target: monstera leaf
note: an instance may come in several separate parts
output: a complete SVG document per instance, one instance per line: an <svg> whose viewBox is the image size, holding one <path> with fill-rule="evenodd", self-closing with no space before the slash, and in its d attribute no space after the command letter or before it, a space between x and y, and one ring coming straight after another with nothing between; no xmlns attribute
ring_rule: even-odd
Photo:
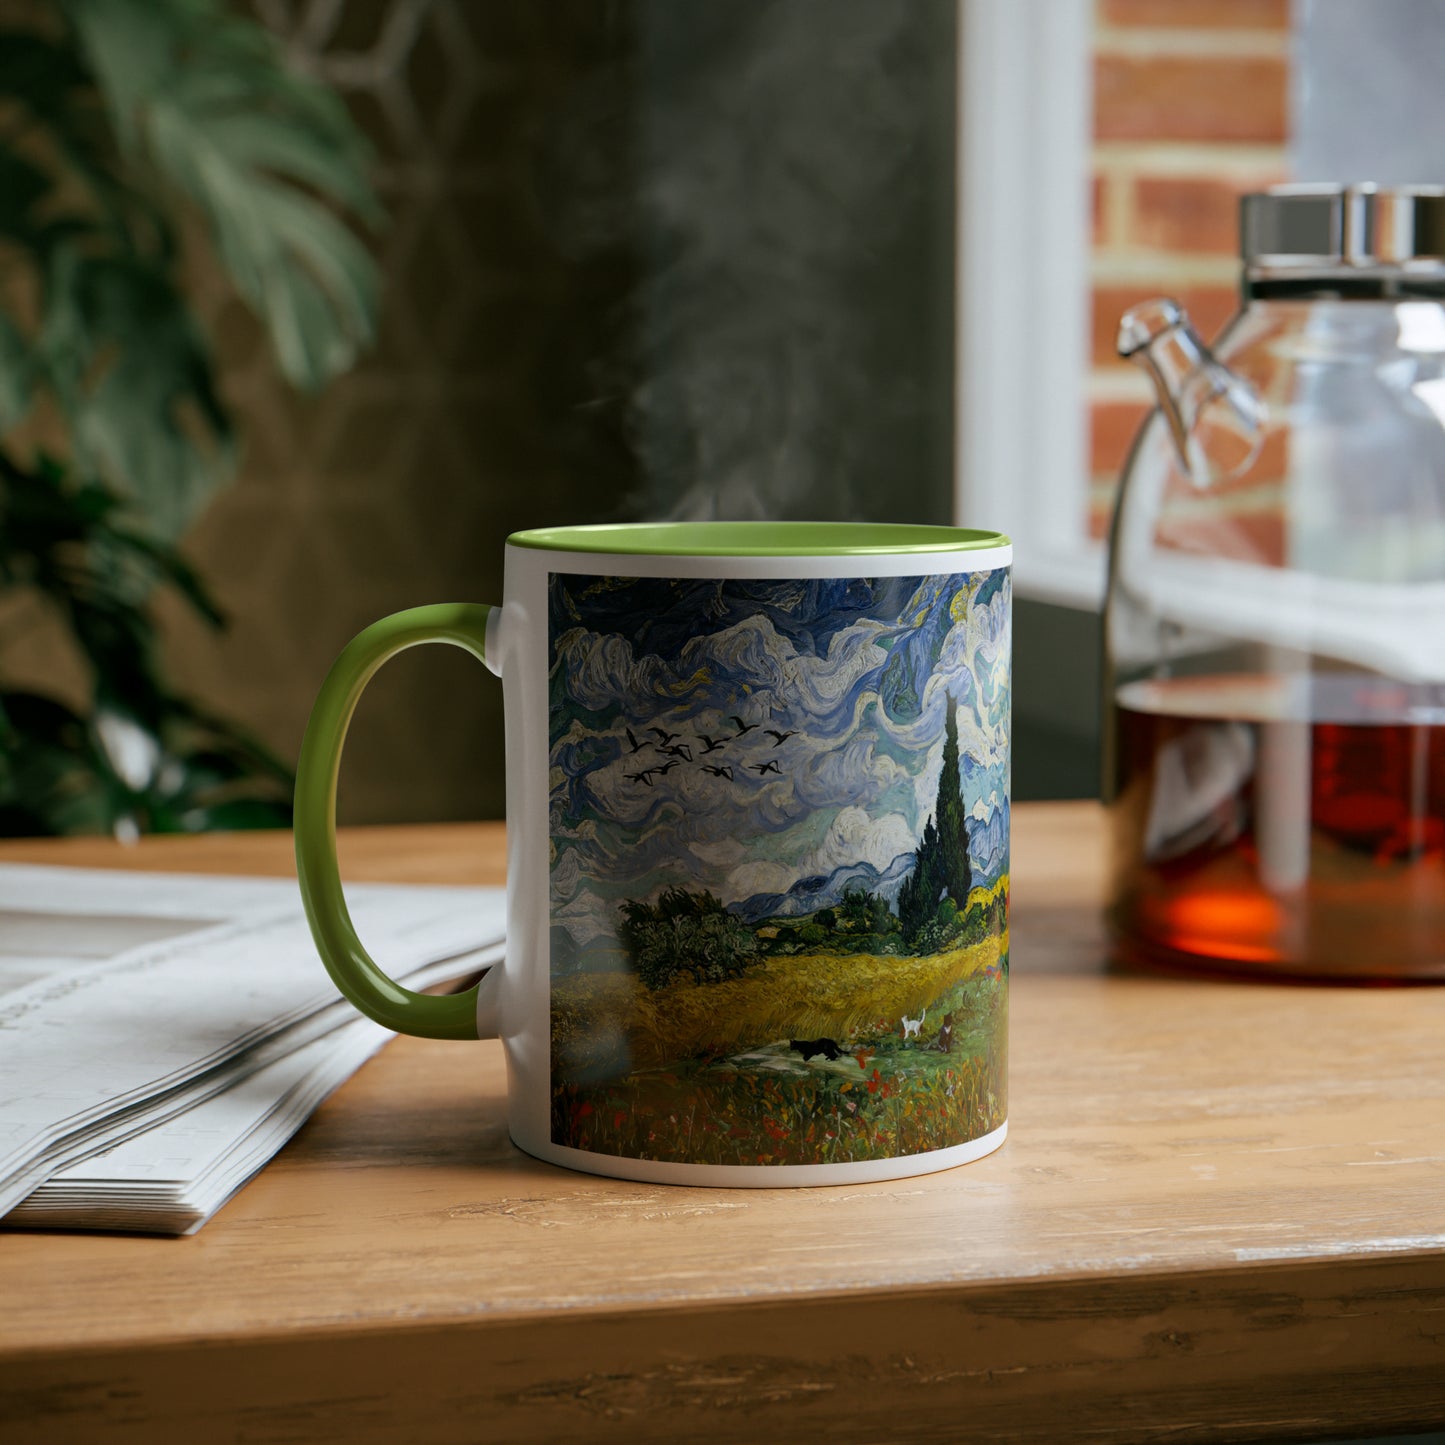
<svg viewBox="0 0 1445 1445"><path fill-rule="evenodd" d="M60 405L80 467L134 500L146 526L158 536L176 538L233 470L236 451L229 421L218 399L210 354L179 287L180 220L197 213L227 276L264 325L283 374L302 389L317 389L350 367L374 337L378 300L375 262L340 213L373 222L378 216L365 146L335 94L287 68L272 36L216 0L56 0L69 28L61 39L24 30L0 31L0 98L23 116L16 145L0 149L0 240L29 253L41 286L40 324L27 335L0 295L0 428L16 426L45 392Z"/></svg>
<svg viewBox="0 0 1445 1445"><path fill-rule="evenodd" d="M177 537L233 467L235 449L230 422L219 400L203 338L177 291L160 270L126 253L90 256L77 243L58 246L52 256L48 308L39 343L39 364L71 420L71 439L76 463L86 475L117 479L140 503L145 525L158 536Z"/></svg>
<svg viewBox="0 0 1445 1445"><path fill-rule="evenodd" d="M252 738L174 692L166 682L149 603L156 588L171 588L216 626L222 618L174 543L233 467L238 442L218 388L208 343L184 296L183 245L208 240L222 271L264 325L282 373L299 388L319 388L352 365L375 333L376 268L352 225L377 220L366 149L338 99L319 82L290 71L273 37L220 0L31 0L0 18L0 592L23 587L50 604L92 679L86 707L0 683L0 833L163 830L283 824L289 818L291 773ZM69 454L62 463L36 447L60 422Z"/></svg>
<svg viewBox="0 0 1445 1445"><path fill-rule="evenodd" d="M86 56L107 101L123 151L201 207L235 287L265 320L282 369L297 386L316 388L349 367L373 337L377 304L375 268L367 251L317 196L373 221L378 210L366 176L366 155L342 105L332 93L285 69L273 40L256 26L233 17L217 0L64 0Z"/></svg>

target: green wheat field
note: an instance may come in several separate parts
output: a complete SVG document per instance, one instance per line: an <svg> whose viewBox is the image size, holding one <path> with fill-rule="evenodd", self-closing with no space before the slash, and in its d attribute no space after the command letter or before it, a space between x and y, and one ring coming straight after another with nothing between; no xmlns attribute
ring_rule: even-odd
<svg viewBox="0 0 1445 1445"><path fill-rule="evenodd" d="M679 1162L747 1165L852 1162L913 1154L961 1144L998 1128L1006 1117L1006 1072L1008 931L929 957L818 952L767 958L739 977L703 985L682 981L651 991L625 972L554 978L552 997L553 1141L602 1154ZM834 1047L804 1059L793 1040L828 1040ZM901 1024L923 1017L916 1031Z"/></svg>

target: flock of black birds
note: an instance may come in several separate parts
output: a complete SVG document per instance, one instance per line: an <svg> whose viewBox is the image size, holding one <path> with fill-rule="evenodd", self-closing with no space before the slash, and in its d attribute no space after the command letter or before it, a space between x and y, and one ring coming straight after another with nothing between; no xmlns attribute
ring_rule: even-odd
<svg viewBox="0 0 1445 1445"><path fill-rule="evenodd" d="M657 726L646 729L657 734L657 740L639 739L630 728L625 729L630 751L634 755L650 747L668 757L670 761L625 774L626 780L651 786L655 777L665 774L680 763L692 764L695 760L692 745L679 740L684 736ZM757 729L760 725L746 723L741 717L734 715L730 718L737 728L733 734L721 737L695 733L695 740L704 745L699 752L697 762L701 770L711 775L732 781L736 777L733 766L724 762L713 764L700 762L701 758L720 750ZM785 776L777 759L770 759L760 764L752 763L741 765L759 774ZM783 730L763 727L764 732L773 738L775 749L798 732L794 729Z"/></svg>

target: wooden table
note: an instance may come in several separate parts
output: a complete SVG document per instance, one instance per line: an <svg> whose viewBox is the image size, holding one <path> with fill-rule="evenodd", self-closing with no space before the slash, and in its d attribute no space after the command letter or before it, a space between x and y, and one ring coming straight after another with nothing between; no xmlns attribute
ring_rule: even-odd
<svg viewBox="0 0 1445 1445"><path fill-rule="evenodd" d="M1015 810L1011 1137L1000 1153L951 1172L892 1184L777 1192L652 1187L573 1174L525 1158L507 1141L500 1046L397 1040L340 1091L272 1165L192 1239L9 1234L0 1241L0 1441L158 1441L801 1440L1118 1439L1291 1439L1431 1428L1445 1416L1445 989L1298 988L1120 976L1107 972L1099 917L1103 829L1092 805L1043 805ZM344 839L343 864L353 878L496 883L503 875L499 825L355 831ZM290 871L288 839L265 836L151 841L131 850L96 842L0 845L0 858L195 870Z"/></svg>

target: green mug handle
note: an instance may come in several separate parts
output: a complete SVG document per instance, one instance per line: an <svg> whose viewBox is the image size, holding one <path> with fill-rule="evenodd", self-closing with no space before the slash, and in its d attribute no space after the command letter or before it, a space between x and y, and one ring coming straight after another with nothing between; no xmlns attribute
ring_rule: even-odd
<svg viewBox="0 0 1445 1445"><path fill-rule="evenodd" d="M429 1038L478 1039L478 986L459 994L438 996L414 992L393 981L369 956L356 934L344 898L336 853L335 810L339 767L345 735L362 691L383 663L400 651L428 642L457 645L486 663L487 622L494 608L478 604L438 604L399 612L376 622L357 635L340 654L323 683L308 724L298 762L294 810L294 838L301 893L314 941L328 972L344 996L368 1016L391 1030Z"/></svg>

